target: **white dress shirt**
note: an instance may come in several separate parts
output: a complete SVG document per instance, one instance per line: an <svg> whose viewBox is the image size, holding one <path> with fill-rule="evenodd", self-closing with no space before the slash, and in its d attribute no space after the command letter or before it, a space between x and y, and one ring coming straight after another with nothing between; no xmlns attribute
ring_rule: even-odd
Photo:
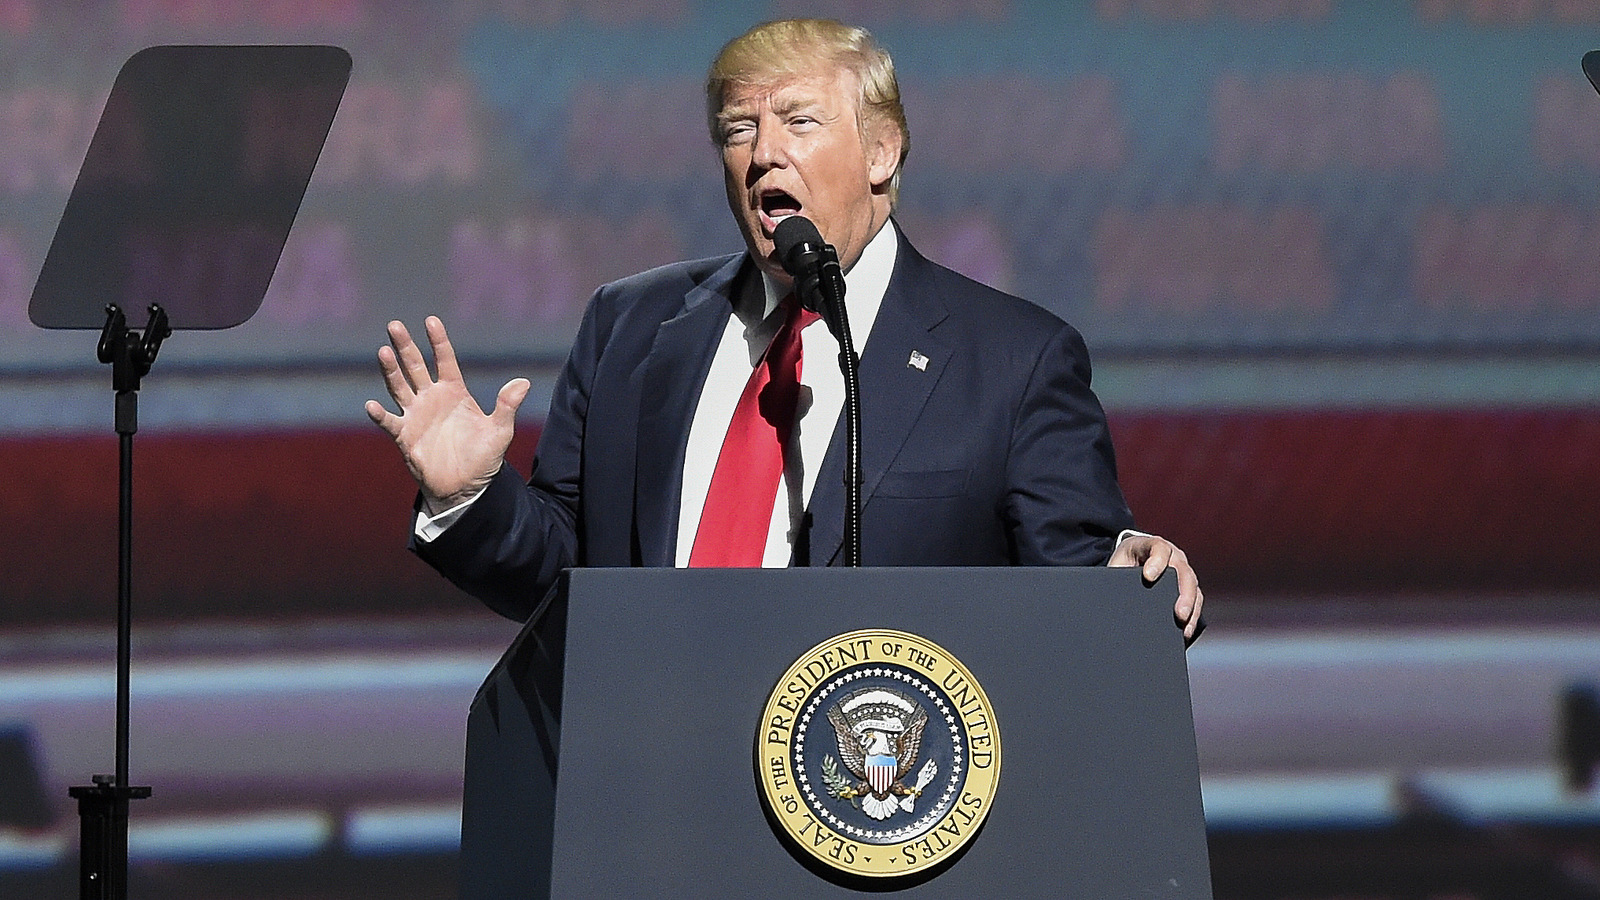
<svg viewBox="0 0 1600 900"><path fill-rule="evenodd" d="M711 480L735 407L754 368L782 324L782 289L763 273L761 292L749 291L739 300L715 354L693 418L685 456L675 566L687 566ZM793 544L821 464L844 404L844 381L838 362L840 344L820 320L802 330L801 390L791 451L786 457L784 474L774 496L762 567L788 566ZM886 224L871 240L854 266L845 275L847 308L853 343L858 354L863 350L887 288L896 257L897 239L894 227Z"/></svg>

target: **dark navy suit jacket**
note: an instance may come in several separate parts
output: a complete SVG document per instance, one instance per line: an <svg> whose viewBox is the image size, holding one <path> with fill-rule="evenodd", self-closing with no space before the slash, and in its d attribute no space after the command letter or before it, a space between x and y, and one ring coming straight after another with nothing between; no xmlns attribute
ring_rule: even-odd
<svg viewBox="0 0 1600 900"><path fill-rule="evenodd" d="M1102 408L1091 390L1088 353L1079 332L1041 308L984 286L923 258L901 236L894 271L860 362L863 488L863 566L1096 565L1108 559L1117 533L1133 524L1116 479L1112 444ZM672 566L675 560L681 479L689 427L712 358L745 279L759 277L746 254L668 265L607 285L594 294L557 384L528 482L506 465L464 516L431 543L412 542L415 550L454 582L509 618L526 619L563 568L574 566ZM843 422L841 417L817 478L795 554L795 565L837 564L843 539ZM926 359L925 369L909 364L914 350Z"/></svg>

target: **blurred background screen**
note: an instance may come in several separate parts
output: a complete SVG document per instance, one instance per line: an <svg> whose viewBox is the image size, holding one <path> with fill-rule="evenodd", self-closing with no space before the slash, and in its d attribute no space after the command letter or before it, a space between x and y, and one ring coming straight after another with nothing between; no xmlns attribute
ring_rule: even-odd
<svg viewBox="0 0 1600 900"><path fill-rule="evenodd" d="M76 823L65 791L111 766L117 474L109 369L94 362L93 333L38 330L26 315L34 284L119 66L151 44L317 43L347 48L355 68L264 303L242 327L171 337L143 386L136 472L132 779L156 791L134 807L131 846L135 896L398 898L452 896L466 706L516 627L459 593L404 551L413 487L389 440L364 418L362 400L383 396L374 357L388 320L442 316L482 402L515 374L535 381L510 460L526 473L549 391L590 293L600 284L655 264L740 250L705 123L702 77L718 47L759 20L822 15L868 26L895 56L912 137L897 219L929 257L1054 310L1085 333L1135 517L1186 548L1206 586L1210 632L1189 654L1216 890L1219 899L1600 897L1600 797L1591 786L1600 748L1600 575L1600 101L1578 64L1600 41L1600 0L879 0L438 0L0 0L0 467L7 473L0 552L0 896L65 896L76 878Z"/></svg>

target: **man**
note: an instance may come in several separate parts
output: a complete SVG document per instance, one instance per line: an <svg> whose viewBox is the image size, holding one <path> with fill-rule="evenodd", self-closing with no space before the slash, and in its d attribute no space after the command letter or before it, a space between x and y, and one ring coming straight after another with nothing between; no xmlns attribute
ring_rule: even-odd
<svg viewBox="0 0 1600 900"><path fill-rule="evenodd" d="M761 25L724 47L707 80L712 135L721 152L727 198L747 245L746 254L669 265L602 287L593 297L555 392L528 483L502 462L528 382L518 378L502 387L490 416L470 398L442 322L427 319L437 379L401 322L391 322L379 364L400 416L369 400L367 414L395 439L420 488L414 550L458 584L510 618L525 619L563 567L635 565L824 565L838 562L843 519L841 387L834 336L805 322L786 299L792 283L775 256L773 233L784 217L804 214L837 249L848 287L846 303L861 362L864 565L1140 565L1147 582L1174 566L1180 591L1174 614L1189 639L1198 631L1203 594L1182 551L1159 537L1136 533L1119 488L1104 413L1089 387L1088 353L1077 331L1043 310L922 259L890 219L909 139L891 61L866 32L834 22L798 20ZM786 409L763 408L767 379L789 391ZM763 442L775 443L769 475L760 471Z"/></svg>

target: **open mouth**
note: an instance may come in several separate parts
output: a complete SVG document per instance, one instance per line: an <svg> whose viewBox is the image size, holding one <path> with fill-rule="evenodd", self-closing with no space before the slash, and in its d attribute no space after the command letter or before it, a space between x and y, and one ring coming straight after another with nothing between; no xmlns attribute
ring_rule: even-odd
<svg viewBox="0 0 1600 900"><path fill-rule="evenodd" d="M787 192L779 189L769 189L761 192L758 199L763 228L769 235L783 219L801 212L801 203Z"/></svg>

